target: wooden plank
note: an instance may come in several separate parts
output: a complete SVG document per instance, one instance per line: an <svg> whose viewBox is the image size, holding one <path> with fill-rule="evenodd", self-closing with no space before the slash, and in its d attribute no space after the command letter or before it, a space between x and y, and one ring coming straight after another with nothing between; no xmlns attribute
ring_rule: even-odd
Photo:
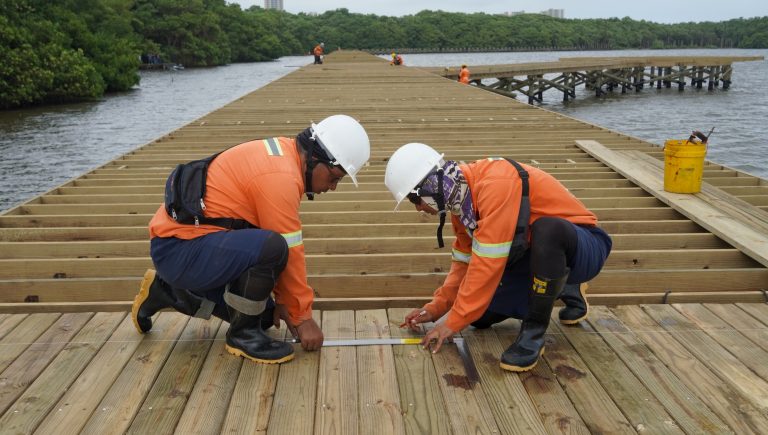
<svg viewBox="0 0 768 435"><path fill-rule="evenodd" d="M562 333L577 351L591 372L598 380L636 430L641 431L648 430L653 433L681 434L683 431L658 400L643 384L605 342L600 335L594 333L594 329L584 322L568 327L561 327L558 322L556 314L550 323L553 333Z"/></svg>
<svg viewBox="0 0 768 435"><path fill-rule="evenodd" d="M735 305L729 304L705 304L705 307L714 313L731 326L750 340L755 344L764 350L768 350L768 314L768 310L758 317L753 317L748 315L744 316L744 311L751 312L742 309ZM759 308L761 304L750 304L751 308ZM762 304L762 307L768 307L768 305Z"/></svg>
<svg viewBox="0 0 768 435"><path fill-rule="evenodd" d="M68 434L78 434L96 409L102 399L136 351L144 342L137 335L131 316L127 316L81 374L69 388L36 430L38 434L56 433L61 435ZM187 321L181 316L170 314L160 314L153 321L153 335L159 334L159 339L174 340L181 330L180 326Z"/></svg>
<svg viewBox="0 0 768 435"><path fill-rule="evenodd" d="M82 433L117 434L125 433L138 411L169 355L174 348L182 332L187 330L181 339L192 338L194 334L189 334L187 326L189 318L180 314L172 313L162 313L160 317L171 316L179 317L180 321L167 324L167 330L157 330L145 335L136 351L120 373L82 429Z"/></svg>
<svg viewBox="0 0 768 435"><path fill-rule="evenodd" d="M357 432L361 434L404 434L405 430L401 407L393 352L391 346L356 346L358 366L357 368L359 421ZM383 338L390 337L388 317L385 310L360 310L355 312L356 338Z"/></svg>
<svg viewBox="0 0 768 435"><path fill-rule="evenodd" d="M498 426L511 433L542 434L548 433L533 402L526 391L519 376L505 371L500 368L500 356L505 349L496 333L491 329L481 330L473 328L467 328L461 332L463 337L468 344L482 381L480 385L488 401Z"/></svg>
<svg viewBox="0 0 768 435"><path fill-rule="evenodd" d="M312 433L315 419L315 409L320 352L316 351L310 352L305 351L298 345L294 345L295 359L285 364L281 364L269 420L271 423L267 429L267 434L286 434L291 435ZM313 319L322 327L321 312L313 311Z"/></svg>
<svg viewBox="0 0 768 435"><path fill-rule="evenodd" d="M188 323L182 335L151 388L127 431L128 433L143 434L169 434L173 433L183 411L207 355L222 321L216 317L209 320L192 318Z"/></svg>
<svg viewBox="0 0 768 435"><path fill-rule="evenodd" d="M405 430L406 434L424 434L429 433L452 434L448 417L441 391L438 385L439 381L429 351L417 345L392 346L397 376L397 382L399 389L400 407L403 411ZM392 337L417 337L408 329L399 327L402 320L413 308L389 308L387 312L389 323L389 332Z"/></svg>
<svg viewBox="0 0 768 435"><path fill-rule="evenodd" d="M226 416L220 434L244 434L265 433L268 427L276 386L281 365L275 364L258 364L242 359L241 369L230 400ZM267 330L266 334L275 339L284 339L288 328L275 329L274 327Z"/></svg>
<svg viewBox="0 0 768 435"><path fill-rule="evenodd" d="M0 427L10 433L32 433L50 411L59 399L64 394L119 324L127 316L123 313L96 313L89 321L58 354L54 360L34 379L26 390L19 397L9 410L0 419Z"/></svg>
<svg viewBox="0 0 768 435"><path fill-rule="evenodd" d="M128 241L80 241L58 242L0 242L0 259L27 258L32 259L55 258L104 258L149 257L149 244L142 236L142 240ZM305 253L309 255L326 254L387 254L408 252L438 253L436 239L432 233L427 236L402 237L324 238L304 238ZM611 233L614 252L625 250L707 249L721 249L728 248L728 244L710 233L656 234L623 234ZM454 236L445 234L444 239L446 246L453 244Z"/></svg>
<svg viewBox="0 0 768 435"><path fill-rule="evenodd" d="M20 355L6 368L0 374L0 378L5 382L5 387L0 390L0 413L4 413L10 409L12 413L15 409L11 407L18 397L24 393L27 388L68 343L92 317L94 313L73 313L62 315Z"/></svg>
<svg viewBox="0 0 768 435"><path fill-rule="evenodd" d="M750 370L748 367L682 314L670 306L662 305L650 305L642 307L650 316L674 337L691 353L725 382L732 386L760 409L768 409L768 383Z"/></svg>
<svg viewBox="0 0 768 435"><path fill-rule="evenodd" d="M583 421L592 433L617 433L634 434L638 428L634 428L592 372L578 353L563 335L551 332L546 335L545 342L545 350L539 364L546 362L567 395Z"/></svg>
<svg viewBox="0 0 768 435"><path fill-rule="evenodd" d="M358 417L357 365L356 348L349 346L343 347L325 347L321 348L317 389L317 400L315 411L314 434L324 434L356 433L359 424ZM325 339L355 339L355 313L351 310L344 311L323 311L322 328Z"/></svg>
<svg viewBox="0 0 768 435"><path fill-rule="evenodd" d="M557 380L558 376L553 372L548 364L543 360L530 371L518 373L517 377L506 374L514 383L515 377L519 379L538 412L540 418L547 432L555 434L587 434L591 432L584 422L563 388ZM520 321L512 319L508 319L493 326L493 329L499 338L500 342L507 347L514 342L519 331Z"/></svg>
<svg viewBox="0 0 768 435"><path fill-rule="evenodd" d="M503 433L503 429L496 421L490 405L482 388L477 384L473 385L469 382L464 365L455 345L449 344L444 344L440 351L431 355L448 414L450 426L455 434L474 433Z"/></svg>
<svg viewBox="0 0 768 435"><path fill-rule="evenodd" d="M728 384L723 382L706 364L684 346L676 338L650 317L639 306L620 306L611 308L612 313L638 337L654 354L660 360L703 401L737 433L765 433L768 428L768 422L761 407L754 404Z"/></svg>
<svg viewBox="0 0 768 435"><path fill-rule="evenodd" d="M27 316L12 330L6 334L0 342L0 346L3 350L0 353L0 373L4 370L35 341L62 315L58 313L45 314L41 313Z"/></svg>
<svg viewBox="0 0 768 435"><path fill-rule="evenodd" d="M306 256L307 273L311 275L342 274L369 275L374 274L391 274L447 272L450 268L450 252L444 251L415 253L355 254L311 254ZM147 256L138 258L67 258L45 259L8 259L0 260L0 279L95 278L101 276L108 270L111 276L135 276L152 266L152 260ZM761 267L761 265L735 249L671 249L667 250L614 250L606 262L605 269L683 269L687 268L716 269Z"/></svg>
<svg viewBox="0 0 768 435"><path fill-rule="evenodd" d="M27 314L2 314L0 317L0 340L4 337L9 333L24 320L27 316Z"/></svg>
<svg viewBox="0 0 768 435"><path fill-rule="evenodd" d="M758 304L754 304L738 303L737 306L751 315L756 319L760 321L764 324L768 325L768 305L762 303Z"/></svg>
<svg viewBox="0 0 768 435"><path fill-rule="evenodd" d="M766 362L768 358L768 352L748 338L738 330L735 329L723 320L700 304L673 304L674 307L721 345L759 376L768 381L768 366Z"/></svg>
<svg viewBox="0 0 768 435"><path fill-rule="evenodd" d="M175 429L175 433L184 434L209 434L213 435L221 433L221 429L228 410L231 397L243 363L243 358L235 357L226 351L224 343L229 326L226 322L222 322L201 370L200 374L194 384L191 394Z"/></svg>
<svg viewBox="0 0 768 435"><path fill-rule="evenodd" d="M662 171L657 160L653 159L649 160L641 153L613 151L594 141L576 141L577 145L651 193L665 203L669 204L686 216L738 248L762 264L768 267L768 214L747 203L742 204L731 196L724 196L715 188L702 183L702 194L677 194L664 191Z"/></svg>
<svg viewBox="0 0 768 435"><path fill-rule="evenodd" d="M589 323L609 345L613 351L656 398L686 433L731 433L729 427L723 422L698 398L694 392L659 360L626 326L605 307L593 307L590 311ZM572 330L572 328L561 328L565 330ZM590 352L588 348L584 352Z"/></svg>

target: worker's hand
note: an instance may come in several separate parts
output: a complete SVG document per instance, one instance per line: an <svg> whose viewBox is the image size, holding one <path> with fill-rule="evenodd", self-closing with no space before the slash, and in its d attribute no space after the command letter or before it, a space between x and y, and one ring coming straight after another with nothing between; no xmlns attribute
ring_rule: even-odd
<svg viewBox="0 0 768 435"><path fill-rule="evenodd" d="M425 349L429 348L433 341L436 343L432 347L432 353L437 353L440 349L444 341L457 333L447 326L446 326L444 322L436 325L433 329L428 332L422 340L421 344Z"/></svg>
<svg viewBox="0 0 768 435"><path fill-rule="evenodd" d="M281 320L285 321L290 333L295 337L297 336L297 332L296 328L291 325L288 314L287 309L283 304L276 304L273 315L273 323L276 329L280 329L280 322Z"/></svg>
<svg viewBox="0 0 768 435"><path fill-rule="evenodd" d="M324 338L322 331L314 320L310 318L302 322L295 327L298 333L298 338L300 339L302 348L307 351L314 351L320 349L322 346Z"/></svg>
<svg viewBox="0 0 768 435"><path fill-rule="evenodd" d="M433 321L432 317L430 313L423 309L415 309L405 316L404 322L400 324L400 328L408 327L410 329L415 332L420 332L419 324Z"/></svg>

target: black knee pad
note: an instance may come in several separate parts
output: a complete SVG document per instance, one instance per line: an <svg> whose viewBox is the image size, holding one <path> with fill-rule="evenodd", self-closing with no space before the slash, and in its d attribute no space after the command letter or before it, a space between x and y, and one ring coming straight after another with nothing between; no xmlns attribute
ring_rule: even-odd
<svg viewBox="0 0 768 435"><path fill-rule="evenodd" d="M260 268L267 268L273 270L278 276L285 268L287 263L289 250L287 243L284 237L278 233L272 232L266 239L264 243L256 265L253 265Z"/></svg>

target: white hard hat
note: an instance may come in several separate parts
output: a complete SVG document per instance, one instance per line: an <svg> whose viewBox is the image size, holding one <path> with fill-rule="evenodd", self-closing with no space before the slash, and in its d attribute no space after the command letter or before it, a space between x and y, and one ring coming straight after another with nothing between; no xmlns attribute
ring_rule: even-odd
<svg viewBox="0 0 768 435"><path fill-rule="evenodd" d="M442 167L444 154L439 153L429 146L422 143L409 143L402 146L390 157L385 170L385 184L392 194L397 203L395 210L402 201L432 170Z"/></svg>
<svg viewBox="0 0 768 435"><path fill-rule="evenodd" d="M346 115L333 115L316 124L311 125L313 137L317 142L328 154L333 163L342 166L357 187L356 173L363 167L370 157L370 144L368 136L361 124L351 117Z"/></svg>

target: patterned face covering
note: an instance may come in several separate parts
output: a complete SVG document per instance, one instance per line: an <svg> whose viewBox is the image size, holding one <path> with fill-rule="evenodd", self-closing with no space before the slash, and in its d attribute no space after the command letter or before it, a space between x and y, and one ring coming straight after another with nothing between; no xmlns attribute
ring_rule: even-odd
<svg viewBox="0 0 768 435"><path fill-rule="evenodd" d="M471 234L477 227L477 223L472 202L471 193L461 170L457 162L448 160L443 166L444 173L443 180L443 189L446 200L446 208L450 213L459 217L461 222ZM436 192L438 188L438 175L434 173L429 175L421 185L422 192ZM433 197L429 196L423 196L422 198L427 205L437 210L437 204Z"/></svg>

